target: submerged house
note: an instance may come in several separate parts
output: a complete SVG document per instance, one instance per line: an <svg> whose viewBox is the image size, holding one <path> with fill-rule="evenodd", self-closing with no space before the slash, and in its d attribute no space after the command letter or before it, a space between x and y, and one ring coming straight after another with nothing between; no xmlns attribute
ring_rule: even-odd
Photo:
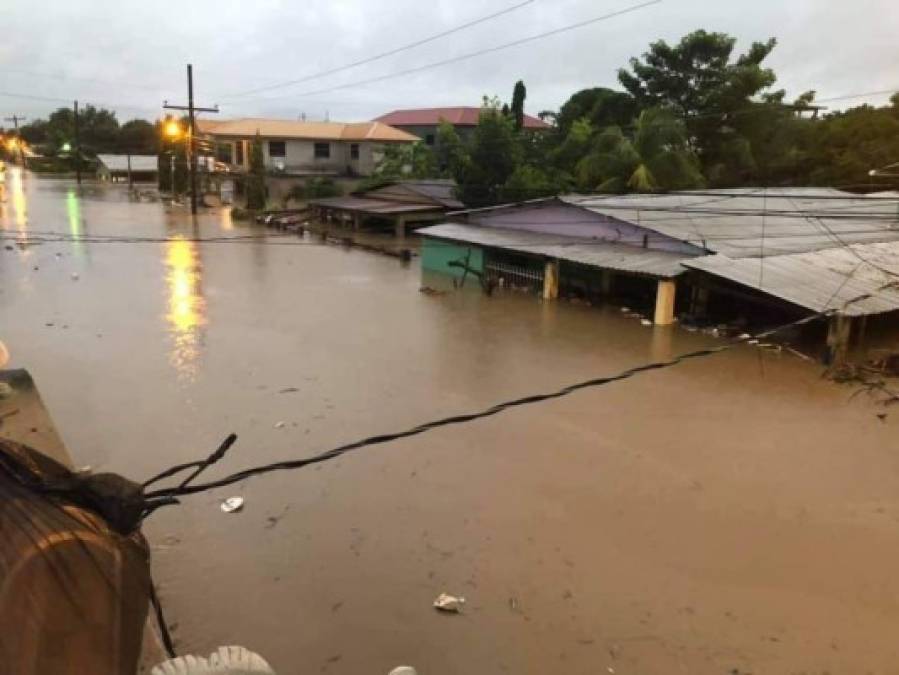
<svg viewBox="0 0 899 675"><path fill-rule="evenodd" d="M424 141L426 145L433 147L436 143L438 125L444 121L450 123L463 141L468 140L480 121L481 107L444 107L440 108L408 109L396 110L376 118L376 122L386 124L414 135ZM536 117L524 115L524 130L533 131L545 131L551 129L551 125Z"/></svg>
<svg viewBox="0 0 899 675"><path fill-rule="evenodd" d="M844 349L854 325L861 329L864 317L899 311L899 201L891 197L855 195L831 189L790 188L761 190L720 190L666 195L568 196L461 212L450 222L418 230L423 237L422 269L456 276L470 274L536 289L549 299L563 293L591 297L621 292L648 301L656 325L672 324L678 314L702 316L712 301L731 313L743 311L749 305L770 307L789 314L832 312L830 344Z"/></svg>
<svg viewBox="0 0 899 675"><path fill-rule="evenodd" d="M97 159L97 176L100 180L114 182L120 181L135 182L156 182L158 174L158 157L154 155L108 154L98 154Z"/></svg>
<svg viewBox="0 0 899 675"><path fill-rule="evenodd" d="M388 223L392 226L397 237L403 237L407 229L445 219L447 213L465 207L454 195L455 181L446 179L394 181L373 189L357 192L350 196L318 199L309 202L309 206L317 210L320 220L351 221L355 230L366 224Z"/></svg>
<svg viewBox="0 0 899 675"><path fill-rule="evenodd" d="M369 176L383 157L386 146L393 144L408 144L418 142L419 138L413 135L379 122L346 123L336 122L311 122L273 119L243 118L231 120L216 120L202 119L197 121L198 134L213 145L216 160L226 165L231 172L245 172L249 169L251 145L258 133L262 140L264 164L269 171L297 176Z"/></svg>

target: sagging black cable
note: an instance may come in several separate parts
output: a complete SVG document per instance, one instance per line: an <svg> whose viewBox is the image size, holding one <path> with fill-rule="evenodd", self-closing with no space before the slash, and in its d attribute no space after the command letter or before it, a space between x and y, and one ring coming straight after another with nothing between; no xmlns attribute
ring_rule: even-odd
<svg viewBox="0 0 899 675"><path fill-rule="evenodd" d="M347 453L363 448L412 437L437 428L470 422L492 416L511 408L563 397L583 389L600 386L627 379L640 373L672 367L686 361L716 354L753 339L767 337L789 328L796 327L833 314L837 310L828 310L771 329L753 336L748 335L737 338L724 345L692 351L665 361L658 361L634 367L614 375L592 379L569 385L553 392L531 395L497 404L479 412L452 416L425 423L404 431L373 436L340 446L308 458L283 461L244 470L216 480L205 483L168 488L147 492L145 496L148 500L162 499L193 494L233 484L261 474L277 471L297 469L335 459ZM849 302L856 302L864 298L860 297Z"/></svg>
<svg viewBox="0 0 899 675"><path fill-rule="evenodd" d="M174 647L174 643L165 620L163 609L156 590L155 585L151 579L149 585L149 596L154 612L156 622L159 629L161 641L166 652L169 658L176 658L177 654Z"/></svg>

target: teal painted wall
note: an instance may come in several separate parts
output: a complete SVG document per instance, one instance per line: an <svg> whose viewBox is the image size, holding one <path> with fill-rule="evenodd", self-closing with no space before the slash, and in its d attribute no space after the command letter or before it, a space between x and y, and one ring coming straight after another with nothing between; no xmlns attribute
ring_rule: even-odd
<svg viewBox="0 0 899 675"><path fill-rule="evenodd" d="M448 267L448 262L468 259L469 266L479 272L483 272L484 266L484 259L483 250L476 246L461 245L425 236L422 243L421 258L422 269L455 277L462 277L463 269L456 267Z"/></svg>

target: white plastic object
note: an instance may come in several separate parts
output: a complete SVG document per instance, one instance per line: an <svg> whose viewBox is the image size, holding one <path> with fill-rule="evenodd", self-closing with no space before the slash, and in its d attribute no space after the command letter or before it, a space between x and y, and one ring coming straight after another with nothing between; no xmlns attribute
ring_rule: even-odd
<svg viewBox="0 0 899 675"><path fill-rule="evenodd" d="M199 657L192 655L181 656L162 663L153 668L150 675L276 675L274 671L264 659L257 654L239 646L224 646L206 657Z"/></svg>

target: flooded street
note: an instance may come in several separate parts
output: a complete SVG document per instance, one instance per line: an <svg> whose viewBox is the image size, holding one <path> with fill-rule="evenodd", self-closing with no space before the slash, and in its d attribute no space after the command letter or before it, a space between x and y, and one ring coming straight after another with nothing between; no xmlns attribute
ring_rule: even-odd
<svg viewBox="0 0 899 675"><path fill-rule="evenodd" d="M403 663L429 675L487 673L899 673L899 536L899 410L891 412L824 379L817 364L745 347L558 399L373 448L300 471L276 473L184 500L151 516L144 530L153 545L153 571L180 652L207 653L222 644L241 644L262 654L279 673L382 674ZM142 480L171 465L205 457L233 430L240 440L209 478L283 459L307 456L347 442L595 377L719 342L702 334L642 326L615 310L542 302L532 296L455 291L440 279L425 280L445 295L423 295L418 264L230 221L227 210L207 210L194 223L186 209L129 201L125 188L24 176L10 171L0 212L0 338L10 350L10 366L29 368L76 463ZM462 616L438 614L430 605L441 591L467 598ZM244 511L226 516L218 504L231 495L245 498ZM19 239L67 239L18 248Z"/></svg>

